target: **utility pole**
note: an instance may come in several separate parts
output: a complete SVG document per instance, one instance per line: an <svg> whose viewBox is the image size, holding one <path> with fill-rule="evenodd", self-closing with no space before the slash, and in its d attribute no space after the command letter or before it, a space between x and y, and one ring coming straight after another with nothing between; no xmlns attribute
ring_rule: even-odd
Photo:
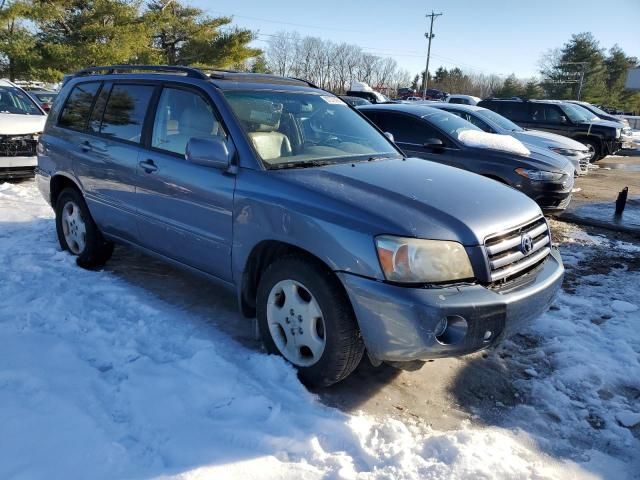
<svg viewBox="0 0 640 480"><path fill-rule="evenodd" d="M428 77L430 56L431 42L434 36L433 31L433 25L435 18L442 15L442 13L434 13L432 9L432 13L425 16L430 19L430 27L429 34L425 33L425 36L428 40L428 49L426 63L426 68L425 72L423 86L424 84L423 91L423 99L426 99L426 94L428 83Z"/></svg>
<svg viewBox="0 0 640 480"><path fill-rule="evenodd" d="M581 100L581 96L586 68L589 62L561 62L560 65L577 65L581 67L579 76L579 80L566 80L558 82L560 83L574 83L572 84L579 83L577 95L577 100Z"/></svg>

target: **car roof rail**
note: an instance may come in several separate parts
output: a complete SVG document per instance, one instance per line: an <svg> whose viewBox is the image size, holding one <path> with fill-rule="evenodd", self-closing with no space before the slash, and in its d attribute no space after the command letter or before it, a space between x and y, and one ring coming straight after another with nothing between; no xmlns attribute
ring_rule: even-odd
<svg viewBox="0 0 640 480"><path fill-rule="evenodd" d="M214 68L212 69L203 69L209 73L211 79L221 80L240 81L246 81L260 83L277 83L294 85L301 83L312 88L321 89L309 81L300 78L281 76L273 74L248 72L233 70L227 70Z"/></svg>
<svg viewBox="0 0 640 480"><path fill-rule="evenodd" d="M524 101L528 101L528 99L517 96L514 96L510 97L490 97L484 100L507 100Z"/></svg>
<svg viewBox="0 0 640 480"><path fill-rule="evenodd" d="M185 66L169 65L111 65L109 66L98 66L86 68L74 74L75 77L96 74L110 74L144 72L169 73L184 73L188 77L206 80L210 77L199 69Z"/></svg>

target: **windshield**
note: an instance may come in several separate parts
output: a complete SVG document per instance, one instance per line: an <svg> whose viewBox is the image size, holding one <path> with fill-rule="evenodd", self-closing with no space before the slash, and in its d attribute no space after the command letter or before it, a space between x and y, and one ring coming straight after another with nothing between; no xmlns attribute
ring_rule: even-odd
<svg viewBox="0 0 640 480"><path fill-rule="evenodd" d="M423 118L453 137L458 139L460 133L467 130L483 131L471 123L451 113L437 110L439 111L422 116Z"/></svg>
<svg viewBox="0 0 640 480"><path fill-rule="evenodd" d="M401 157L401 155L385 137L341 100L333 95L291 92L253 91L226 91L225 96L256 152L268 168L302 167L370 159L372 157Z"/></svg>
<svg viewBox="0 0 640 480"><path fill-rule="evenodd" d="M482 119L484 119L497 125L502 129L510 131L523 131L523 129L505 117L497 113L487 109L481 109L474 112Z"/></svg>
<svg viewBox="0 0 640 480"><path fill-rule="evenodd" d="M573 122L588 122L594 120L598 118L591 112L584 108L574 104L569 104L567 103L562 105L563 110L567 115Z"/></svg>
<svg viewBox="0 0 640 480"><path fill-rule="evenodd" d="M9 86L0 86L0 113L31 115L43 115L42 111L37 106L31 98L21 90L15 87Z"/></svg>
<svg viewBox="0 0 640 480"><path fill-rule="evenodd" d="M609 114L600 108L592 104L588 104L588 108L585 106L580 104L576 104L584 108L589 110L597 115L603 115L608 116L611 114Z"/></svg>

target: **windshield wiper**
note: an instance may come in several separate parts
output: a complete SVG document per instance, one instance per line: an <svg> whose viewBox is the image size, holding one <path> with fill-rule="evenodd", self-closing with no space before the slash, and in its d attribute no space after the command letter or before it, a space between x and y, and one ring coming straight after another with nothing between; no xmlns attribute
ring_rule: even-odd
<svg viewBox="0 0 640 480"><path fill-rule="evenodd" d="M381 155L369 156L367 160L368 161L373 161L389 159L394 158L400 159L402 157L396 154L389 154L387 155Z"/></svg>
<svg viewBox="0 0 640 480"><path fill-rule="evenodd" d="M315 160L313 161L297 161L281 163L270 165L268 169L277 169L300 168L305 168L316 167L334 164L339 162L334 161L322 160Z"/></svg>

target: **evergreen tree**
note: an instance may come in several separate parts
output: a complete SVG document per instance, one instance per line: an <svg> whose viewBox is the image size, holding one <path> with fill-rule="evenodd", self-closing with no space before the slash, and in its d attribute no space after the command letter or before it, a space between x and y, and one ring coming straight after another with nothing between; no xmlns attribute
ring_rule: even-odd
<svg viewBox="0 0 640 480"><path fill-rule="evenodd" d="M149 4L143 20L152 30L152 46L159 54L163 62L168 64L199 65L222 68L243 62L249 58L259 55L262 51L247 46L254 39L251 31L237 28L221 31L221 27L227 27L231 22L231 17L209 17L200 9L184 5L177 0L153 0Z"/></svg>
<svg viewBox="0 0 640 480"><path fill-rule="evenodd" d="M0 70L3 76L8 76L12 81L18 78L28 79L34 75L34 66L39 57L36 47L36 36L26 27L26 19L31 9L29 4L24 1L17 1L1 0L0 5Z"/></svg>

